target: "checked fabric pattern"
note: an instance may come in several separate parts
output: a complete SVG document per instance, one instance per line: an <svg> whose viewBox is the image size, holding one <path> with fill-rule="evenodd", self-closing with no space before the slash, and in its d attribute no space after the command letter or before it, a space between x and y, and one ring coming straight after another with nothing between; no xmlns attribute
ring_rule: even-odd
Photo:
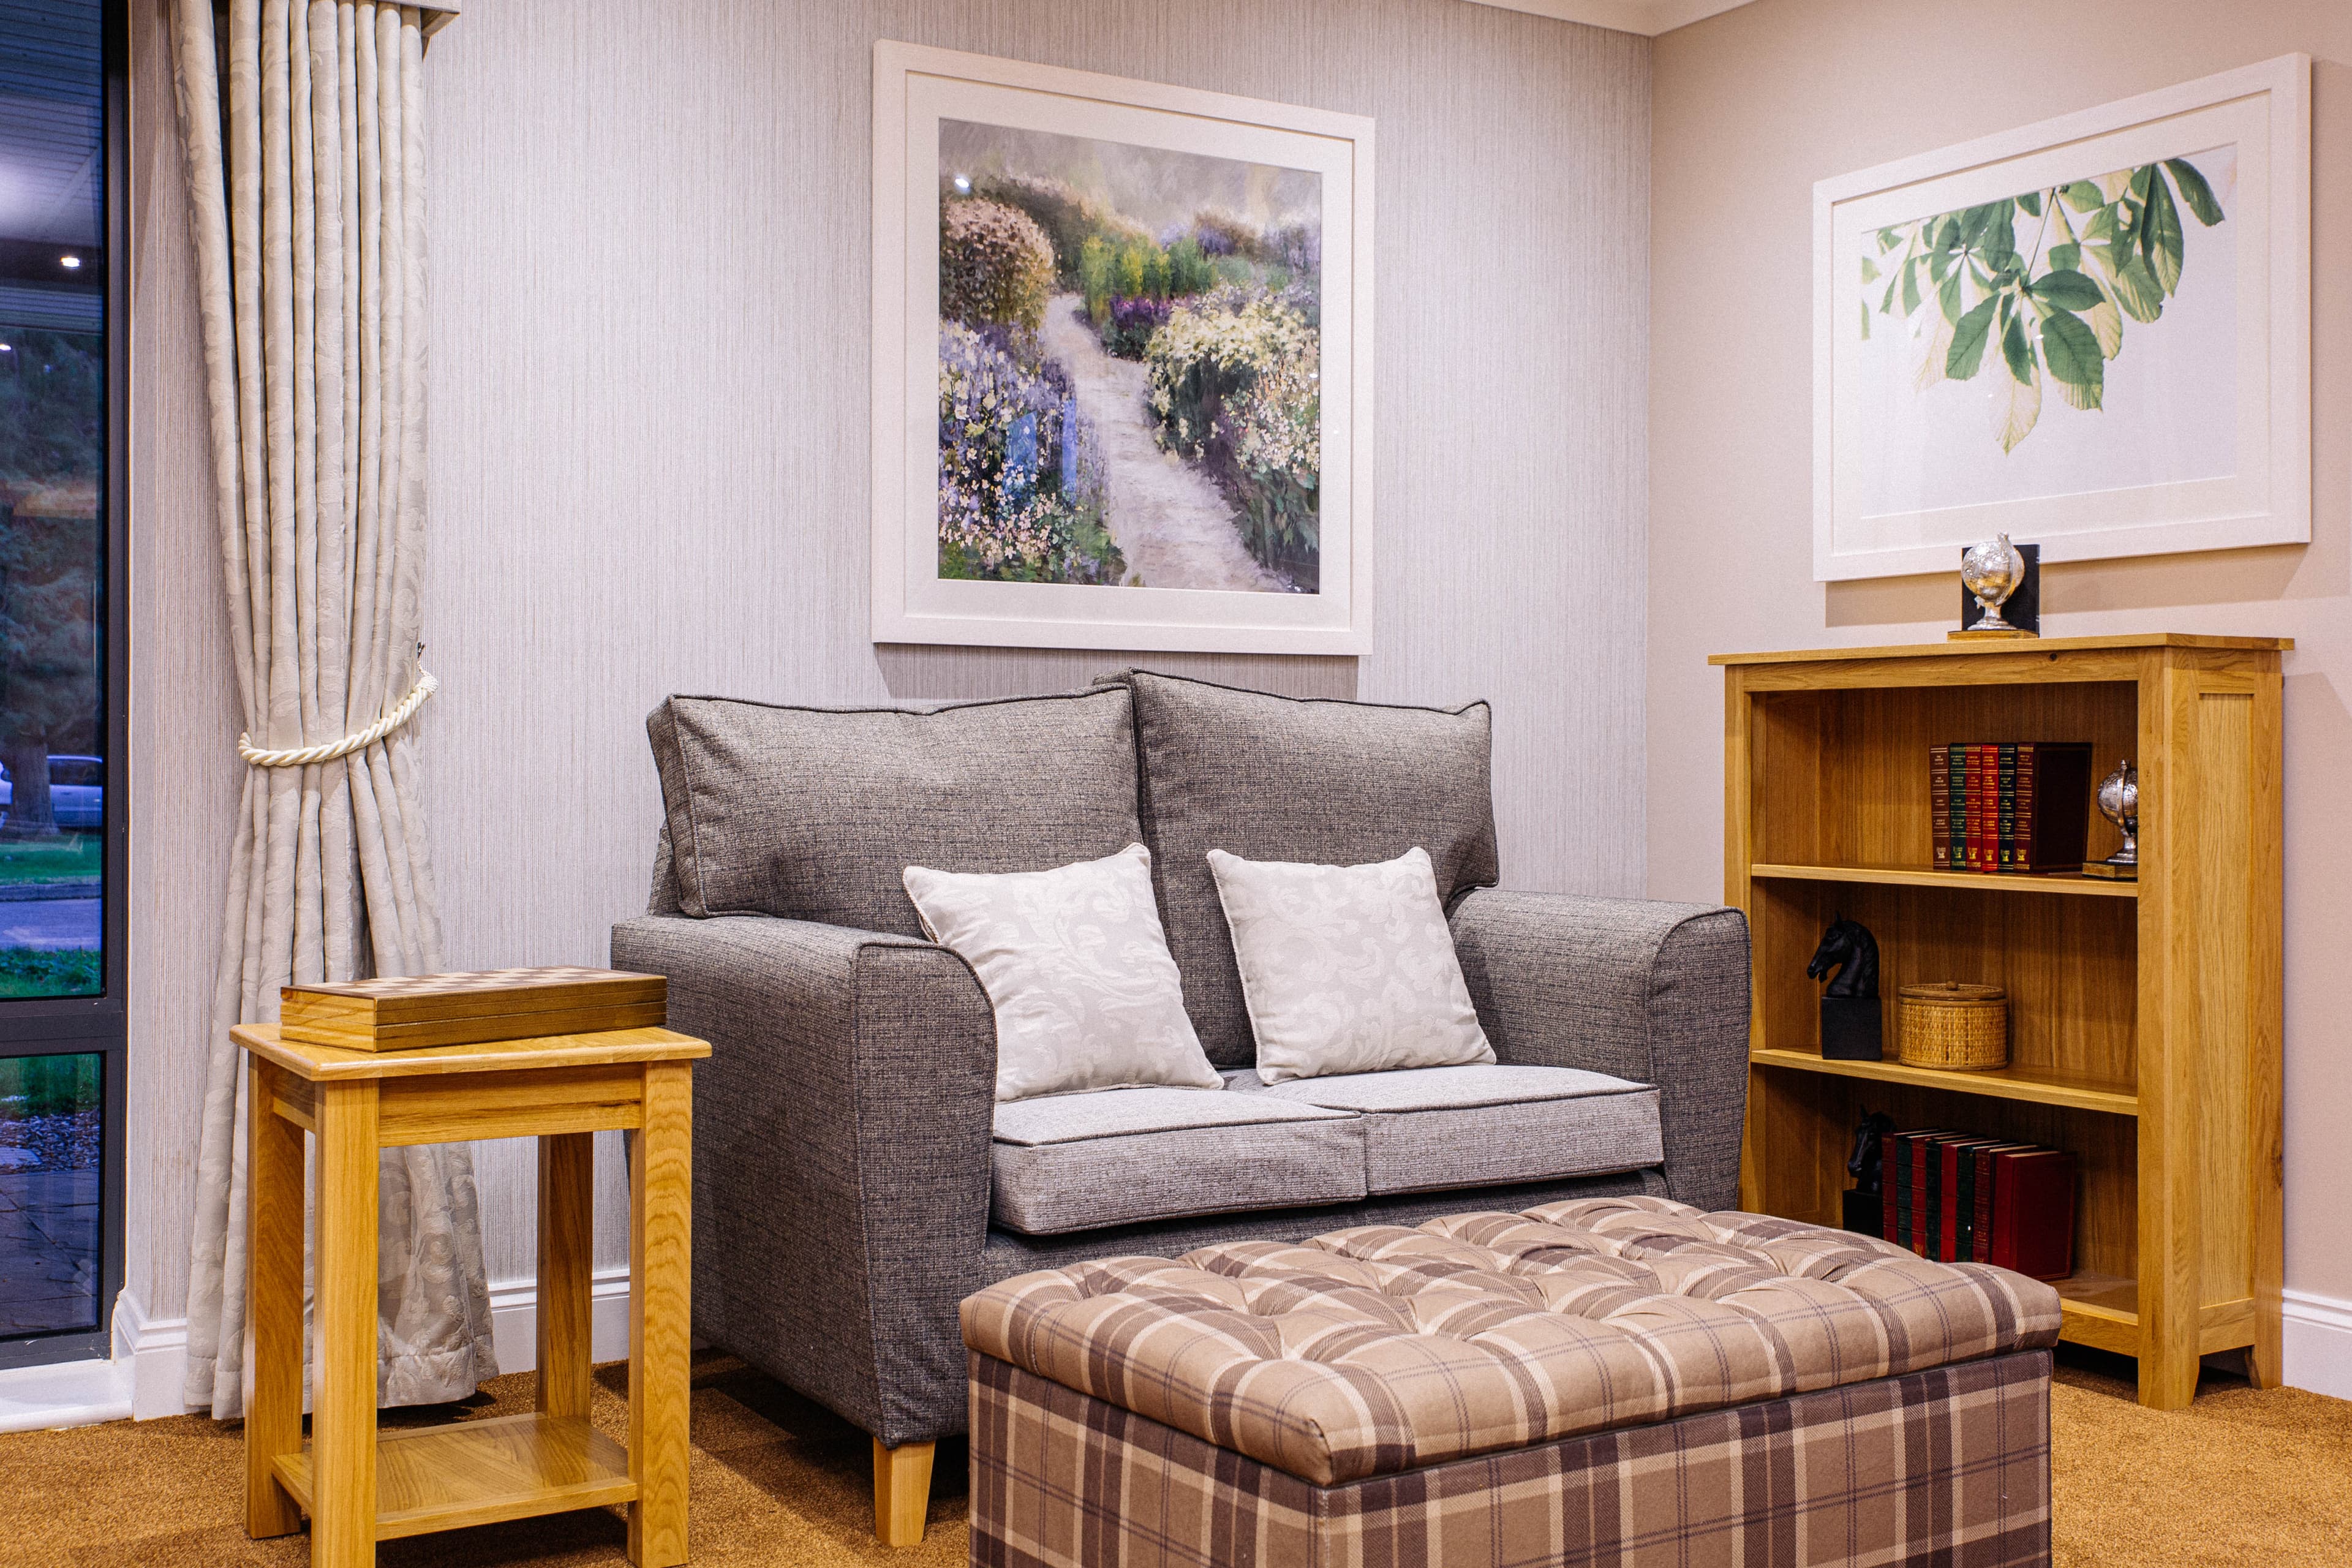
<svg viewBox="0 0 2352 1568"><path fill-rule="evenodd" d="M1917 1563L1980 1568L2046 1568L2050 1561L2049 1352L2034 1350L1322 1488L987 1357L971 1357L971 1559L975 1568L1885 1568Z"/></svg>
<svg viewBox="0 0 2352 1568"><path fill-rule="evenodd" d="M1632 1195L1573 1200L1519 1213L1468 1213L1413 1227L1363 1226L1293 1245L1246 1241L1201 1248L1180 1258L1118 1258L1008 1279L962 1302L962 1331L969 1350L1320 1486L1855 1384L2055 1342L2060 1302L2051 1287L1987 1265L1935 1263L1874 1239L1758 1215L1706 1212L1660 1197Z"/></svg>

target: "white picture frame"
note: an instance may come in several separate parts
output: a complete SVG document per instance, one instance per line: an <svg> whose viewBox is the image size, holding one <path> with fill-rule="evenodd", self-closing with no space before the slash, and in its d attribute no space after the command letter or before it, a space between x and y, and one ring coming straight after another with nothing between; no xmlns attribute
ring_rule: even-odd
<svg viewBox="0 0 2352 1568"><path fill-rule="evenodd" d="M1814 187L1814 573L1823 582L1956 570L1962 549L2000 532L2040 544L2044 563L2309 542L2310 534L2310 58L2298 53L1819 183ZM2022 248L2046 191L2050 216L2032 229L2036 249L1992 321L2018 320L2030 377L2007 375L2000 351L1958 381L1946 371L1969 365L1968 334L1952 358L1948 306L1906 309L1914 281L1928 281L1932 256L1905 277L1941 220L2001 206ZM2072 198L2117 191L2110 218L2134 211L2129 176L2144 165L2166 169L2164 195L2138 207L2171 206L2170 294L2130 285L2124 309L2108 265L2130 247L2077 244L2081 276L2101 298L2074 325L2097 312L2100 363L2048 338L2050 302L2032 294L2034 266L2056 268L2043 247L2059 225L2071 238L2098 218ZM2209 163L2231 182L2230 202L2218 202L2202 171ZM1992 304L1975 279L1962 286L1962 304ZM2204 207L2191 202L2176 165L2187 161ZM2069 383L2049 371L2063 352ZM2169 320L2134 313L2179 306Z"/></svg>
<svg viewBox="0 0 2352 1568"><path fill-rule="evenodd" d="M873 642L1108 649L1354 655L1370 652L1373 603L1372 457L1373 122L1364 117L884 40L874 55L871 635ZM1319 174L1319 576L1314 592L1228 591L1209 587L961 580L941 575L940 331L941 121L1110 142Z"/></svg>

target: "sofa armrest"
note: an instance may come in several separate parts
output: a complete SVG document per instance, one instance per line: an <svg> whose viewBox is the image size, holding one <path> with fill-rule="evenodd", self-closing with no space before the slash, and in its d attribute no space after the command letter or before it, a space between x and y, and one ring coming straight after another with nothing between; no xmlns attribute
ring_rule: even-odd
<svg viewBox="0 0 2352 1568"><path fill-rule="evenodd" d="M1749 1016L1749 963L1748 926L1740 910L1713 906L1476 889L1459 901L1451 917L1455 943L1478 1015L1500 1058L1507 1062L1580 1068L1654 1085L1659 1089L1668 1192L1673 1198L1711 1210L1736 1208L1747 1089Z"/></svg>
<svg viewBox="0 0 2352 1568"><path fill-rule="evenodd" d="M893 1447L962 1429L966 1375L956 1304L983 1284L980 1261L987 1233L996 1036L990 1004L969 966L948 949L898 936L768 917L646 915L615 925L610 948L614 967L667 975L670 1026L709 1040L714 1051L696 1070L694 1305L697 1331L824 1403Z"/></svg>

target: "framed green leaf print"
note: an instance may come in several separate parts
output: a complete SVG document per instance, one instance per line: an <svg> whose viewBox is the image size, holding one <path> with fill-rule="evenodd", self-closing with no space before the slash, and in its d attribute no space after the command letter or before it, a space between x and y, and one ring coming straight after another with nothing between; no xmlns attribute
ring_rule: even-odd
<svg viewBox="0 0 2352 1568"><path fill-rule="evenodd" d="M2045 563L2309 541L2309 57L2294 55L1817 184L1815 187L1815 578L1821 582L1949 570L1957 549L2002 532L2040 542Z"/></svg>

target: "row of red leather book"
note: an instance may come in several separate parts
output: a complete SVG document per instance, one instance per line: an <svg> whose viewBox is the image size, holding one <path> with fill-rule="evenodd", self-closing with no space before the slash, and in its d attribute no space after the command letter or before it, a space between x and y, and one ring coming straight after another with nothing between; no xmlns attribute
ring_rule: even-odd
<svg viewBox="0 0 2352 1568"><path fill-rule="evenodd" d="M1948 1130L1923 1129L1889 1134L1885 1141L1882 1237L1934 1260L1987 1262L2042 1279L2060 1279L2072 1274L2077 1166L2073 1154L2028 1143Z"/></svg>
<svg viewBox="0 0 2352 1568"><path fill-rule="evenodd" d="M1958 742L1930 747L1931 865L1933 869L1984 873L2011 873L2080 869L2087 841L2093 752L2088 742Z"/></svg>

